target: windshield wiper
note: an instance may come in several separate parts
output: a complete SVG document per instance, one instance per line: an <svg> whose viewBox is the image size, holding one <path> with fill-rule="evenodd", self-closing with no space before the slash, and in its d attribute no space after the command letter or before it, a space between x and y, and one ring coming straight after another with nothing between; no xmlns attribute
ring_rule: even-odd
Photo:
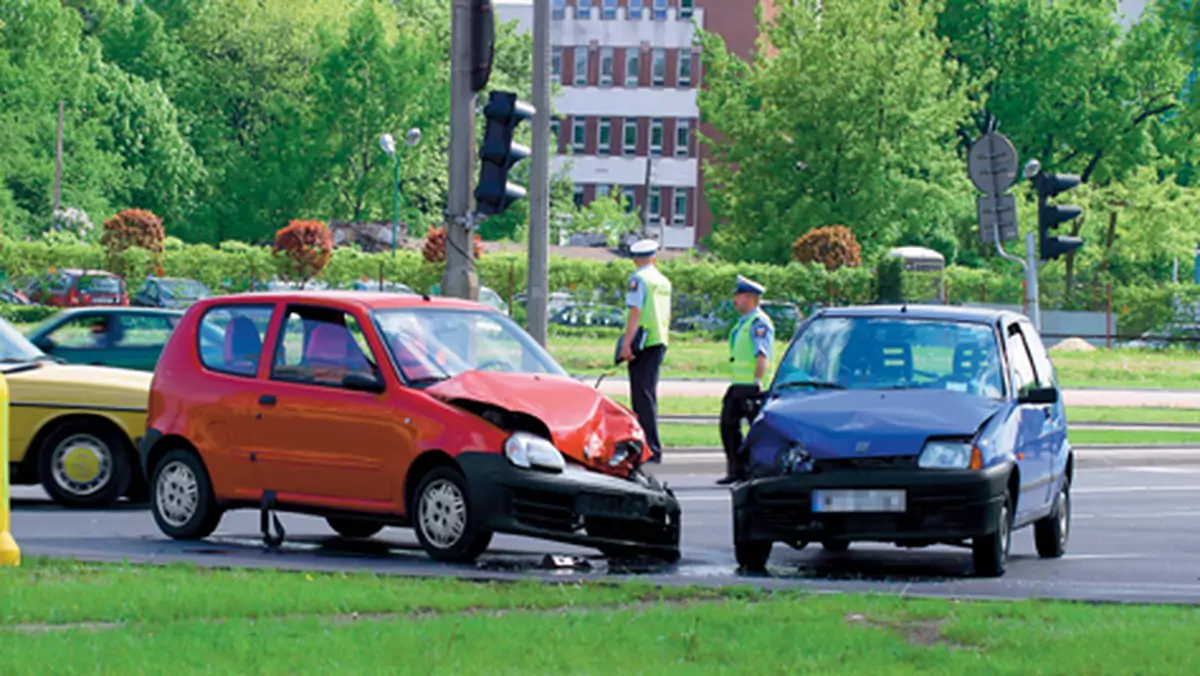
<svg viewBox="0 0 1200 676"><path fill-rule="evenodd" d="M811 387L817 389L834 389L838 390L847 389L843 386L836 383L823 381L805 380L799 381L789 381L775 386L775 389L779 390L806 387Z"/></svg>
<svg viewBox="0 0 1200 676"><path fill-rule="evenodd" d="M428 384L441 382L448 379L448 376L428 376L426 377L409 379L409 385L415 385Z"/></svg>

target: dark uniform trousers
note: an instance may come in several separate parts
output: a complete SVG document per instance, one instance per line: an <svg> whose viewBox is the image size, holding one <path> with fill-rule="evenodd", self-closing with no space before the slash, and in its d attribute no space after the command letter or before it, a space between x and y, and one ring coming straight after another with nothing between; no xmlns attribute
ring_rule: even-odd
<svg viewBox="0 0 1200 676"><path fill-rule="evenodd" d="M727 465L727 476L742 477L745 467L745 460L739 452L743 442L741 427L742 420L751 421L756 412L752 399L761 393L760 387L753 384L731 384L724 395L719 422L720 432Z"/></svg>
<svg viewBox="0 0 1200 676"><path fill-rule="evenodd" d="M662 448L659 438L657 420L657 392L660 368L665 354L666 346L662 344L646 348L635 354L634 359L630 361L628 367L631 384L631 399L632 407L645 434L647 444L654 455L652 462L661 462Z"/></svg>

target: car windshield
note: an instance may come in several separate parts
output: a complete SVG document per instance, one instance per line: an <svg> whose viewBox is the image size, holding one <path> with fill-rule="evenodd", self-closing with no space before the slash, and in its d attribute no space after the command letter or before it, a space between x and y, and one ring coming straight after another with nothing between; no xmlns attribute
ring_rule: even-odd
<svg viewBox="0 0 1200 676"><path fill-rule="evenodd" d="M522 329L505 315L492 311L463 309L404 308L400 309L377 310L373 314L376 324L404 378L410 382L425 382L445 379L470 370L497 371L567 375L560 365Z"/></svg>
<svg viewBox="0 0 1200 676"><path fill-rule="evenodd" d="M963 392L993 398L1002 398L1005 392L999 352L994 332L989 325L963 322L871 317L822 317L814 320L795 339L782 359L773 387L778 390L811 387L862 390L902 389L938 389Z"/></svg>
<svg viewBox="0 0 1200 676"><path fill-rule="evenodd" d="M48 356L34 345L11 324L5 320L0 319L0 364L26 363L27 362L49 360Z"/></svg>
<svg viewBox="0 0 1200 676"><path fill-rule="evenodd" d="M209 289L200 282L192 280L161 280L162 295L167 298L172 298L190 300L196 300L204 298L209 295Z"/></svg>

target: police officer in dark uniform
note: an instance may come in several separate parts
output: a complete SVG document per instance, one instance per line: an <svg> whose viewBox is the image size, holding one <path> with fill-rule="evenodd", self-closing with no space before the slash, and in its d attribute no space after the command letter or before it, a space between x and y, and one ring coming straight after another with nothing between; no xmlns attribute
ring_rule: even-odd
<svg viewBox="0 0 1200 676"><path fill-rule="evenodd" d="M769 382L774 372L772 364L775 329L771 319L759 306L765 289L763 285L738 275L733 302L741 317L730 335L731 384L724 396L720 418L720 431L727 464L726 476L716 483L723 485L737 481L744 472L743 460L738 454L744 438L741 429L742 420L750 420L752 413L752 399L761 393L764 382Z"/></svg>

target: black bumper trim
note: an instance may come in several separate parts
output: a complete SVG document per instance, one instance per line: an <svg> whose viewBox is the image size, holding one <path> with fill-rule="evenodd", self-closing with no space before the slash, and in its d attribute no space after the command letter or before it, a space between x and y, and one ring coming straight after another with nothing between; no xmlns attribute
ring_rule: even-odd
<svg viewBox="0 0 1200 676"><path fill-rule="evenodd" d="M151 479L148 465L150 452L157 443L163 437L163 433L154 429L147 429L144 435L140 439L137 444L139 464L142 473L147 483L149 483Z"/></svg>
<svg viewBox="0 0 1200 676"><path fill-rule="evenodd" d="M467 452L458 455L456 459L468 482L473 510L483 528L497 532L528 536L600 549L645 554L676 560L679 556L681 510L678 501L670 492L587 470L570 468L562 473L516 468L497 453Z"/></svg>
<svg viewBox="0 0 1200 676"><path fill-rule="evenodd" d="M983 470L933 470L913 469L838 471L808 474L802 473L751 480L733 489L732 499L735 541L875 541L921 544L958 541L989 534L995 530L1000 509L1006 497L1012 464L1004 464ZM901 513L813 513L810 502L814 489L905 489L906 509Z"/></svg>

